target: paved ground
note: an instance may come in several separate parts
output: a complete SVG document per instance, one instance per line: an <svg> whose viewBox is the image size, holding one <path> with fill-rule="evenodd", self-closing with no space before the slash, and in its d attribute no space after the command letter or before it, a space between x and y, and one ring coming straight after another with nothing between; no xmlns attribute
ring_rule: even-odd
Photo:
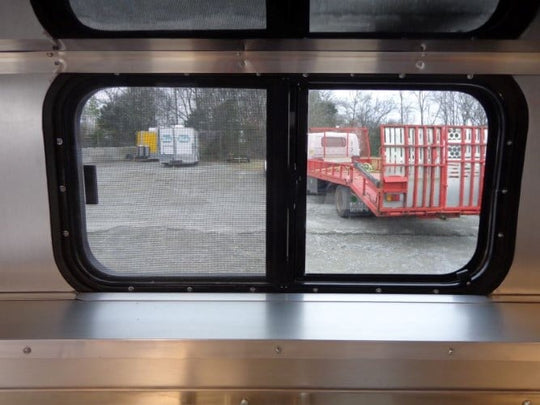
<svg viewBox="0 0 540 405"><path fill-rule="evenodd" d="M96 258L111 270L113 274L198 274L219 273L264 274L265 260L265 179L261 162L230 164L201 163L195 167L163 168L156 162L145 163L126 161L98 164L99 205L86 205L87 229L90 247ZM445 220L412 218L341 218L336 215L332 195L324 196L308 196L307 215L307 247L306 270L311 273L445 273L453 271L465 264L475 251L478 217L464 217Z"/></svg>

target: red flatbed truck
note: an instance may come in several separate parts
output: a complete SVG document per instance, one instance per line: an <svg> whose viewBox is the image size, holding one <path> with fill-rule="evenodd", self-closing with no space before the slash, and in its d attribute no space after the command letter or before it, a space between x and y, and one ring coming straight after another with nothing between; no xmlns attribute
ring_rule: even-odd
<svg viewBox="0 0 540 405"><path fill-rule="evenodd" d="M380 129L380 156L370 156L368 128L311 128L308 137L308 150L310 146L309 138L322 139L321 144L324 148L328 143L327 134L342 133L347 143L356 135L360 148L359 153L351 156L339 156L323 153L323 158L308 151L308 192L318 192L327 185L335 189L335 202L338 215L345 217L356 215L445 217L464 215L477 215L480 211L488 131L486 126L414 125L382 125ZM349 155L350 149L347 145L346 151Z"/></svg>

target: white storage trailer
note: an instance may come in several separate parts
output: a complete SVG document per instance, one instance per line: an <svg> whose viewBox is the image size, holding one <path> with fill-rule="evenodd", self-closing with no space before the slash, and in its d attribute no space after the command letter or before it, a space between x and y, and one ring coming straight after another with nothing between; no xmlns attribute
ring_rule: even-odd
<svg viewBox="0 0 540 405"><path fill-rule="evenodd" d="M199 143L197 131L193 128L178 126L170 127L160 127L158 131L159 145L159 157L160 163L166 166L196 165L199 161Z"/></svg>

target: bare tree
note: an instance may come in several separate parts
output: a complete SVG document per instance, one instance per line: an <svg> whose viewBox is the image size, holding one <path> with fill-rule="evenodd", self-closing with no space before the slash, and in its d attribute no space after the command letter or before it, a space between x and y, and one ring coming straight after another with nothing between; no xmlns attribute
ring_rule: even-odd
<svg viewBox="0 0 540 405"><path fill-rule="evenodd" d="M412 91L411 93L415 100L417 105L416 105L420 120L420 125L426 125L428 120L428 119L432 118L431 113L432 106L430 94L432 92L425 91L419 90L421 91ZM431 119L430 121L435 121Z"/></svg>
<svg viewBox="0 0 540 405"><path fill-rule="evenodd" d="M370 128L376 128L393 112L397 109L396 102L392 99L382 99L374 97L371 92L361 91L357 91L350 100L341 101L340 105L343 111L342 118L344 125L349 126L362 126Z"/></svg>
<svg viewBox="0 0 540 405"><path fill-rule="evenodd" d="M412 103L410 99L404 91L399 91L399 101L400 123L405 124L411 123L412 119L411 115L413 111Z"/></svg>
<svg viewBox="0 0 540 405"><path fill-rule="evenodd" d="M485 111L483 107L477 99L470 95L465 93L457 93L457 100L459 111L461 115L461 121L463 125L467 125L482 126L487 125L487 116Z"/></svg>

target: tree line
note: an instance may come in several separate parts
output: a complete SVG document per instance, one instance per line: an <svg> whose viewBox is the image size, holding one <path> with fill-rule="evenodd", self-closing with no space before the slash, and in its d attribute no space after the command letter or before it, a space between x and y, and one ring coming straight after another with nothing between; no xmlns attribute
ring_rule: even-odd
<svg viewBox="0 0 540 405"><path fill-rule="evenodd" d="M309 92L309 105L308 124L309 128L322 127L364 127L368 128L372 153L376 154L380 146L380 126L384 124L438 125L465 125L478 126L487 125L487 117L481 104L473 97L466 93L451 91L352 91L345 97L339 92L327 90L315 90Z"/></svg>
<svg viewBox="0 0 540 405"><path fill-rule="evenodd" d="M199 134L201 158L213 160L225 158L232 155L254 158L264 158L266 153L266 91L262 89L214 88L189 88L130 87L104 89L91 96L83 107L80 122L80 142L83 147L135 146L136 132L152 128L179 125L195 128ZM379 128L381 124L456 125L487 125L487 119L483 108L476 99L466 93L445 91L395 91L389 92L367 91L350 91L346 97L340 91L312 90L309 94L308 127L365 127L369 129L372 151L377 152L379 145Z"/></svg>

